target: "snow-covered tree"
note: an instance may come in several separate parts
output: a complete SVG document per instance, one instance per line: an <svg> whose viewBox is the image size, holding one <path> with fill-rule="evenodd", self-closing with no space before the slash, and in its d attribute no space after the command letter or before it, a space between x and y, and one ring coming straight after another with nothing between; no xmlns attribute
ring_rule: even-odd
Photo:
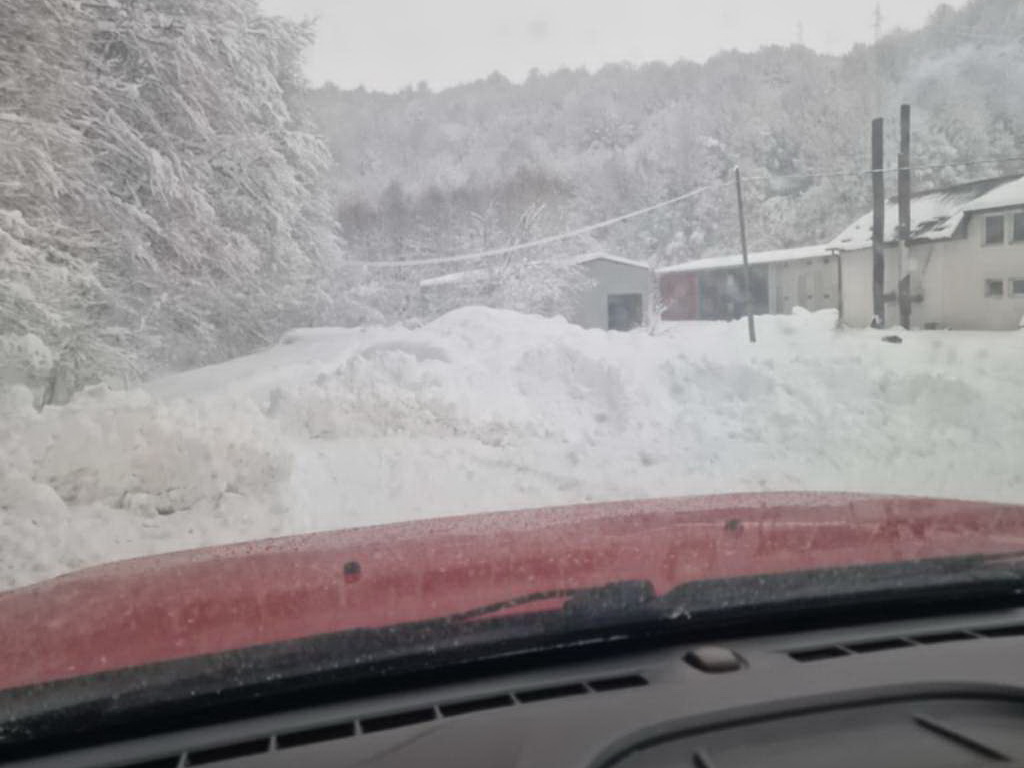
<svg viewBox="0 0 1024 768"><path fill-rule="evenodd" d="M70 387L111 374L134 375L141 370L192 365L239 353L271 340L289 325L360 319L358 304L348 298L339 265L341 252L325 191L330 154L295 111L302 82L299 59L311 36L308 27L260 14L256 0L93 0L10 0L0 5L0 307L0 335L33 334L51 348Z"/></svg>
<svg viewBox="0 0 1024 768"><path fill-rule="evenodd" d="M890 159L895 151L898 105L907 100L915 107L915 158L922 164L960 161L982 155L1017 156L1024 141L1024 97L1014 84L1024 67L1019 39L1024 35L1024 6L1017 0L976 0L959 9L941 8L921 31L892 33L877 45L859 46L844 56L821 55L802 46L770 47L753 53L725 52L701 64L612 65L593 73L565 70L545 75L534 73L520 86L496 77L435 93L411 89L398 94L343 92L329 85L308 94L309 104L333 152L338 216L352 249L367 259L393 257L399 240L411 254L436 255L494 245L526 206L544 205L540 235L572 228L663 200L703 185L726 182L737 164L748 178L768 174L788 178L749 184L748 226L752 249L783 247L829 239L870 205L870 181L865 177L793 178L792 174L865 169L869 162L869 122L877 113L890 116ZM625 256L668 263L733 251L739 247L734 192L726 188L599 233L600 248ZM1024 164L923 171L914 177L919 188L1023 169Z"/></svg>

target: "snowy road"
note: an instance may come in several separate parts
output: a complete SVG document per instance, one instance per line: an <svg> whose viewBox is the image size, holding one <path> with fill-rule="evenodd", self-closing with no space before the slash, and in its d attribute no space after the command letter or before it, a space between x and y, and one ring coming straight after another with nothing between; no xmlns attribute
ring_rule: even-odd
<svg viewBox="0 0 1024 768"><path fill-rule="evenodd" d="M1024 502L1024 333L909 333L902 345L885 344L876 331L835 330L833 313L759 319L760 344L747 345L745 323L695 323L662 326L656 334L585 331L564 322L476 308L461 310L422 328L297 331L265 353L156 381L135 392L92 391L66 406L35 413L27 390L0 392L0 589L109 560L224 542L430 516L559 503L770 489L865 491Z"/></svg>

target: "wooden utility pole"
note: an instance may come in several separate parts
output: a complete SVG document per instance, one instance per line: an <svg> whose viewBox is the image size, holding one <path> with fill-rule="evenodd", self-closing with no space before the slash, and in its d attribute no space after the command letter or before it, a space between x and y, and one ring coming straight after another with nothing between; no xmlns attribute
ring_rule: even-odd
<svg viewBox="0 0 1024 768"><path fill-rule="evenodd" d="M738 165L735 170L735 176L740 232L745 284L744 288L745 296L745 306L748 322L749 339L751 343L756 343L756 330L753 309L751 272L748 251L741 177L741 173Z"/></svg>
<svg viewBox="0 0 1024 768"><path fill-rule="evenodd" d="M873 192L873 228L872 235L873 257L873 314L872 327L880 328L885 326L885 301L884 294L885 272L885 198L884 175L884 119L878 118L872 122L872 170Z"/></svg>
<svg viewBox="0 0 1024 768"><path fill-rule="evenodd" d="M838 296L837 304L838 314L838 322L841 327L844 322L845 317L844 296L844 283L842 257L841 259L842 250L839 248L829 248L829 252L836 261Z"/></svg>
<svg viewBox="0 0 1024 768"><path fill-rule="evenodd" d="M911 106L904 104L901 108L901 135L898 180L899 228L900 253L899 264L898 299L901 326L910 329L912 307L910 294L909 255L909 244L911 233L911 175L910 171L911 131Z"/></svg>

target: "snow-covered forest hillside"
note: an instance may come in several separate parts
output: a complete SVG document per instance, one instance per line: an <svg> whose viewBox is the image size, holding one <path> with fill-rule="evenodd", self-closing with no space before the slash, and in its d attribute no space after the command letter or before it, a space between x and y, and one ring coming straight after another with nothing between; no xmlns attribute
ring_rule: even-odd
<svg viewBox="0 0 1024 768"><path fill-rule="evenodd" d="M746 323L670 323L613 334L525 313L581 285L572 256L598 250L663 265L737 247L734 191L722 188L547 250L506 257L509 244L558 233L724 181L738 164L749 179L749 230L753 248L803 244L833 236L867 207L868 179L833 172L865 169L869 119L912 103L917 188L1024 169L1024 162L976 163L977 158L1024 156L1024 4L1019 0L972 0L962 11L940 10L924 30L895 34L836 58L799 47L721 54L706 62L536 74L520 85L498 77L437 93L418 87L393 95L307 87L301 62L313 28L260 14L258 0L6 0L0 2L0 590L123 557L267 536L520 506L733 491L849 490L1019 502L1023 493L1024 333L911 331L883 345L889 331L841 327L835 311L758 318L759 344L748 344ZM481 248L500 248L501 294L484 295L471 273L457 303L491 303L436 315L415 301L421 280L455 268L354 264L417 255L436 257Z"/></svg>
<svg viewBox="0 0 1024 768"><path fill-rule="evenodd" d="M899 103L913 104L915 163L924 165L1024 154L1024 45L1024 5L1018 0L973 0L959 11L943 6L924 29L885 36L878 45L860 46L844 56L823 55L799 46L766 48L756 53L723 52L702 65L690 63L609 66L593 74L565 70L513 84L500 76L434 94L422 87L391 94L339 90L329 85L312 92L309 101L333 154L336 210L350 248L362 258L381 258L410 253L450 253L497 246L598 221L723 179L738 164L750 176L867 169L871 117L888 116L889 165L895 165ZM750 184L750 233L755 250L829 240L870 206L870 186L865 178L791 178ZM725 189L672 209L600 232L583 250L606 249L629 258L672 263L739 248L733 191ZM1019 163L937 169L914 176L919 189L1022 169Z"/></svg>
<svg viewBox="0 0 1024 768"><path fill-rule="evenodd" d="M55 400L102 375L131 377L156 369L182 368L232 356L276 340L282 330L303 324L352 322L365 318L346 298L344 281L332 280L341 252L324 183L330 153L293 109L303 86L299 56L311 37L309 28L259 14L256 0L6 0L0 4L0 381L28 381L44 399Z"/></svg>
<svg viewBox="0 0 1024 768"><path fill-rule="evenodd" d="M750 183L749 226L753 248L802 244L834 235L867 205L867 184L862 178L792 176L813 171L858 170L866 166L868 119L907 101L915 106L915 158L920 165L1024 154L1024 94L1016 85L1024 71L1024 8L1018 0L975 0L959 11L940 9L924 30L894 34L837 58L799 47L769 48L753 54L723 53L702 65L685 62L538 74L517 85L499 76L439 93L416 87L395 95L308 87L300 68L313 28L261 14L257 0L7 0L0 4L0 383L28 383L40 403L60 401L95 380L129 381L224 359L271 344L289 327L404 320L424 312L416 302L418 281L444 269L356 270L344 262L457 252L505 245L583 225L719 181L738 163L751 176L770 174L776 179ZM534 255L544 259L602 249L639 260L669 263L736 249L737 237L732 192L722 189ZM919 187L1024 169L1024 163L941 168L916 174ZM517 298L544 297L573 281L562 273L533 269L518 271ZM490 301L529 310L530 302Z"/></svg>

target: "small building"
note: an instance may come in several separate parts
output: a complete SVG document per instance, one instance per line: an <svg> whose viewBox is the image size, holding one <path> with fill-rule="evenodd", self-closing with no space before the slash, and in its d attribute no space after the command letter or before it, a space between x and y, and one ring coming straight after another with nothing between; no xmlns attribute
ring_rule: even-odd
<svg viewBox="0 0 1024 768"><path fill-rule="evenodd" d="M648 264L603 253L591 253L572 259L573 263L584 271L588 284L578 299L576 308L569 318L572 322L587 328L601 328L609 330L628 331L643 325L650 319L652 308L652 295L654 287L651 270Z"/></svg>
<svg viewBox="0 0 1024 768"><path fill-rule="evenodd" d="M838 306L839 294L838 264L834 253L826 244L792 249L753 253L749 255L752 304L755 314L788 314L796 305L812 311ZM745 313L745 272L742 255L736 254L692 261L657 270L664 320L736 320Z"/></svg>
<svg viewBox="0 0 1024 768"><path fill-rule="evenodd" d="M983 180L916 194L911 197L911 223L906 274L910 277L911 323L913 327L992 330L1019 328L1024 313L1024 174ZM873 216L869 213L850 226L829 245L841 252L843 279L843 322L849 326L867 326L874 320L872 242ZM887 202L885 213L885 293L886 325L899 322L898 283L900 272L900 247L898 243L898 201L894 198Z"/></svg>
<svg viewBox="0 0 1024 768"><path fill-rule="evenodd" d="M509 282L524 281L524 271L541 267L578 268L581 284L570 300L561 305L556 298L549 304L543 302L543 314L562 315L575 324L588 328L627 331L644 325L650 316L654 288L651 269L647 264L600 252L595 252L551 262L520 263L513 269L499 267L458 272L420 281L421 295L428 308L448 307L461 296L474 297L501 294L500 289Z"/></svg>

